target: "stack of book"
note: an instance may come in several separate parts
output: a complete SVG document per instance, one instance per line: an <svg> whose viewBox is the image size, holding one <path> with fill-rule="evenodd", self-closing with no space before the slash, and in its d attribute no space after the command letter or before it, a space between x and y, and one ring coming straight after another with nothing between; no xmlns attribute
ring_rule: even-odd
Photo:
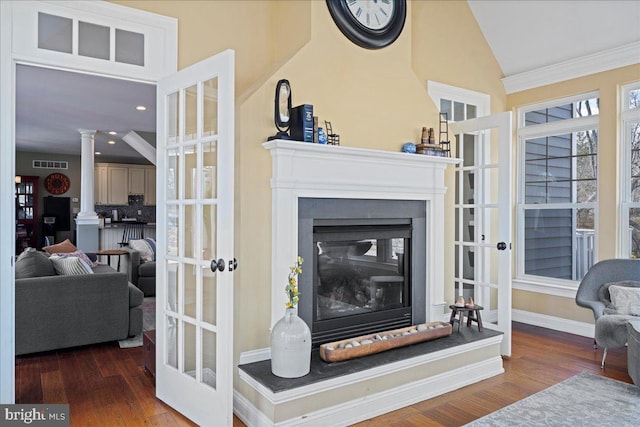
<svg viewBox="0 0 640 427"><path fill-rule="evenodd" d="M447 152L438 144L426 144L416 144L416 153L419 154L431 155L434 156L447 157Z"/></svg>

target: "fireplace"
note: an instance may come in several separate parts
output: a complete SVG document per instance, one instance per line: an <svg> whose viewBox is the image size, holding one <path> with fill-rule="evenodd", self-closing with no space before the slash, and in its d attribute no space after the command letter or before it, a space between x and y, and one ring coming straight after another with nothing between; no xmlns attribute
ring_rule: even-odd
<svg viewBox="0 0 640 427"><path fill-rule="evenodd" d="M410 243L405 243L404 261L409 285L407 298L402 298L411 304L411 319L413 323L442 320L447 306L444 296L445 187L444 182L445 170L449 164L459 163L458 159L436 157L341 146L330 146L292 141L273 140L263 144L272 156L272 207L271 326L284 316L286 297L283 287L287 280L289 267L298 254L305 258L300 282L302 294L298 306L298 313L312 328L316 302L308 296L313 295L313 258L320 255L319 241L314 245L313 228L335 225L334 220L346 221L349 225L364 220L374 220L373 227L386 226L391 222L409 222L411 229ZM378 275L399 277L398 267L388 259L384 267L392 273ZM345 238L351 246L353 241L382 239L359 236ZM378 285L390 287L396 286L388 283Z"/></svg>
<svg viewBox="0 0 640 427"><path fill-rule="evenodd" d="M302 296L297 312L312 330L312 343L315 348L323 343L407 326L425 321L426 286L424 269L414 265L413 260L425 260L426 236L425 228L426 206L425 201L310 198L299 198L298 203L298 251L305 260L302 274L299 279L299 288Z"/></svg>

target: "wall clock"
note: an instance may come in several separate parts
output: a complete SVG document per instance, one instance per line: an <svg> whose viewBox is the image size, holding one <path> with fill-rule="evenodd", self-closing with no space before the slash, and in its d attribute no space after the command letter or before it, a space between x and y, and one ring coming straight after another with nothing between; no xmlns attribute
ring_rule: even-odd
<svg viewBox="0 0 640 427"><path fill-rule="evenodd" d="M45 178L44 185L46 190L50 193L56 195L65 194L63 193L67 192L70 186L70 182L67 176L61 173L52 173Z"/></svg>
<svg viewBox="0 0 640 427"><path fill-rule="evenodd" d="M389 45L395 41L402 31L406 16L406 0L326 0L327 6L334 21L343 34L350 40L359 46L369 49L379 49Z"/></svg>

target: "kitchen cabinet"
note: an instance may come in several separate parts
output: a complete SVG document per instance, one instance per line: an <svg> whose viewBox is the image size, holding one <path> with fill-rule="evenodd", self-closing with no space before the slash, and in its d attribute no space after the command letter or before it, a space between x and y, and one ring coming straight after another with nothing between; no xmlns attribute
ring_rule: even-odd
<svg viewBox="0 0 640 427"><path fill-rule="evenodd" d="M130 167L128 177L128 194L133 195L141 195L145 194L145 168L139 167Z"/></svg>
<svg viewBox="0 0 640 427"><path fill-rule="evenodd" d="M108 182L107 195L108 193L107 201L109 205L124 205L128 204L128 184L129 180L128 175L128 167L120 167L108 166Z"/></svg>
<svg viewBox="0 0 640 427"><path fill-rule="evenodd" d="M145 170L145 178L144 201L144 205L156 205L156 167L147 167Z"/></svg>
<svg viewBox="0 0 640 427"><path fill-rule="evenodd" d="M100 164L95 167L94 180L94 203L97 205L106 205L108 200L108 169L106 165Z"/></svg>
<svg viewBox="0 0 640 427"><path fill-rule="evenodd" d="M156 201L156 197L155 166L118 164L112 163L99 163L95 165L94 174L94 199L96 205L128 205L129 201L129 195L144 195L144 205L155 205Z"/></svg>

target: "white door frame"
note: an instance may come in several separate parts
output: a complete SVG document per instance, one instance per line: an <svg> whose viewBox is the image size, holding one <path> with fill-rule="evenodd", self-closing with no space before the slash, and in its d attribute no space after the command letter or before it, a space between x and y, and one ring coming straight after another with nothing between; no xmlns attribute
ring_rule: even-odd
<svg viewBox="0 0 640 427"><path fill-rule="evenodd" d="M105 2L53 1L4 1L0 2L0 91L3 95L0 99L0 207L0 277L8 278L0 283L0 380L0 404L12 404L15 400L15 320L14 242L15 214L14 210L15 142L15 109L16 67L19 63L109 76L152 83L177 70L177 23L176 19ZM28 18L39 10L75 19L76 28L78 19L96 22L106 22L110 26L129 29L133 25L135 30L145 35L145 66L135 68L127 64L114 64L107 61L42 50L21 42L25 40L37 40L37 20Z"/></svg>

